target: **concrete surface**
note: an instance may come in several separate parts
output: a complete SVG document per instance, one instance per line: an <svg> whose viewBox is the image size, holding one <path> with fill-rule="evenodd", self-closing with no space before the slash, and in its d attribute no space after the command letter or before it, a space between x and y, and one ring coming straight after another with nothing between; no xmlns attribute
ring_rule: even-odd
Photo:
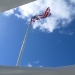
<svg viewBox="0 0 75 75"><path fill-rule="evenodd" d="M42 67L44 68L38 67L24 67L10 66L0 66L0 75L75 75L75 66L59 67L60 68L46 68Z"/></svg>
<svg viewBox="0 0 75 75"><path fill-rule="evenodd" d="M26 4L35 0L0 0L0 12L3 12L10 9L20 6L24 4Z"/></svg>

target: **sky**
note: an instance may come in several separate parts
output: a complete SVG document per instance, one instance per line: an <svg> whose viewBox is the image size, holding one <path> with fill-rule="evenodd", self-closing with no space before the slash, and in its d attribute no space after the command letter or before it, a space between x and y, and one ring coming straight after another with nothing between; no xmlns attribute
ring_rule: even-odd
<svg viewBox="0 0 75 75"><path fill-rule="evenodd" d="M18 57L22 44L28 25L30 22L31 17L37 14L41 14L45 11L47 7L50 7L51 12L51 16L44 19L39 20L34 23L30 26L30 28L26 42L24 50L20 64L20 66L37 67L56 67L63 66L74 65L75 63L75 24L75 0L40 0L36 0L36 1L17 7L1 13L0 16L0 65L4 65L15 66L17 61Z"/></svg>

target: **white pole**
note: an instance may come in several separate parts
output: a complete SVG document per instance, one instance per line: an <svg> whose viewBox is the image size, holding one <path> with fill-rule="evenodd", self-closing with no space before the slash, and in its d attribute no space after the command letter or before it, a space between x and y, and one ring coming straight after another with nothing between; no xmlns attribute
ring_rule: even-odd
<svg viewBox="0 0 75 75"><path fill-rule="evenodd" d="M28 33L31 23L28 25L28 26L24 39L22 45L19 55L16 65L17 66L21 65L20 64L20 62L24 49L24 48L26 41Z"/></svg>

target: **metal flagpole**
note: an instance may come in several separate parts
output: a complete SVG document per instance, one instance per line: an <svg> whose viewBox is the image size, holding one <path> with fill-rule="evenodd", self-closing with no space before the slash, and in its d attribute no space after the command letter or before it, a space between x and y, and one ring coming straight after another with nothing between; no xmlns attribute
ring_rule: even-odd
<svg viewBox="0 0 75 75"><path fill-rule="evenodd" d="M24 50L24 48L26 41L28 33L31 23L28 25L28 26L24 39L22 45L19 55L16 65L17 66L21 65L20 64L20 62L22 55L22 54Z"/></svg>

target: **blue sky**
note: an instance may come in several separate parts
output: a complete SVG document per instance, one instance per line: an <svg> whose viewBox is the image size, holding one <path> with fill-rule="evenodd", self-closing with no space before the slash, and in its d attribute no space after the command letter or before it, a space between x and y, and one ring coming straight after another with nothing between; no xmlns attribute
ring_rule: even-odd
<svg viewBox="0 0 75 75"><path fill-rule="evenodd" d="M72 12L72 15L69 14L69 16L68 17L62 14L63 16L59 16L60 15L59 12L55 14L57 15L52 14L51 19L50 17L46 19L47 28L44 24L39 23L41 22L39 21L40 22L36 21L37 22L33 25L31 25L27 39L25 47L21 61L20 66L30 66L28 67L35 66L52 67L65 66L70 65L74 65L75 63L75 32L75 19L72 17L70 21L69 17L70 16L74 15ZM26 30L28 26L27 26L30 19L30 16L26 16L29 15L35 15L31 13L25 14L26 13L20 14L22 13L17 10L16 10L12 13L14 14L10 13L9 15L6 15L3 13L0 14L0 65L16 65L17 60L20 50L23 40ZM40 20L44 23L45 23L45 21L44 20ZM17 13L19 17L16 16L15 13ZM40 9L39 12L37 13L40 13L40 10L43 11L43 10ZM23 8L19 7L19 10ZM59 19L60 17L62 18L59 21ZM57 23L57 20L60 22ZM66 21L65 22L65 17L66 19ZM71 12L67 11L69 13ZM52 12L54 12L53 10ZM56 17L57 19L56 21ZM48 21L49 19L49 23ZM66 12L65 10L64 11ZM57 16L58 14L58 17Z"/></svg>

